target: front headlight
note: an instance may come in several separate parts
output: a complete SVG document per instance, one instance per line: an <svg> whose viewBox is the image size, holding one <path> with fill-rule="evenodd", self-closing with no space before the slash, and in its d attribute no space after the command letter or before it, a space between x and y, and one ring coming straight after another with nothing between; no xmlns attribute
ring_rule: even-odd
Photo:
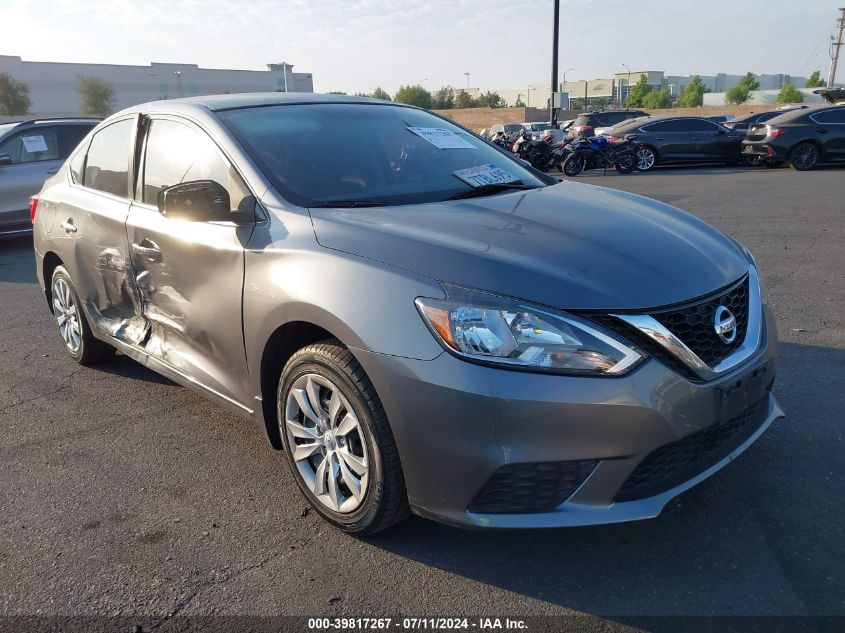
<svg viewBox="0 0 845 633"><path fill-rule="evenodd" d="M516 369L556 373L618 376L627 372L642 360L642 355L584 320L568 314L504 297L452 286L444 286L449 298L443 300L418 297L415 302L424 320L436 337L447 350L468 360Z"/></svg>

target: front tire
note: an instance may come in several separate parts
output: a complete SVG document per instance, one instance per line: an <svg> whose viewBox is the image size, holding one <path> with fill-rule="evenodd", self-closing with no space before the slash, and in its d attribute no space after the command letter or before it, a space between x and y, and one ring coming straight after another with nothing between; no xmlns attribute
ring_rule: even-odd
<svg viewBox="0 0 845 633"><path fill-rule="evenodd" d="M585 163L585 159L580 153L573 153L564 160L562 170L565 176L570 177L575 177L584 171Z"/></svg>
<svg viewBox="0 0 845 633"><path fill-rule="evenodd" d="M397 448L385 412L372 384L363 369L351 353L335 338L301 348L284 366L277 393L277 414L287 460L298 486L310 504L323 518L343 531L361 535L369 535L388 528L404 519L410 512Z"/></svg>
<svg viewBox="0 0 845 633"><path fill-rule="evenodd" d="M814 143L808 142L802 142L795 146L791 152L789 160L792 167L797 170L802 171L812 170L817 164L819 159L819 149Z"/></svg>
<svg viewBox="0 0 845 633"><path fill-rule="evenodd" d="M75 361L83 365L91 365L110 359L115 354L115 349L106 343L95 338L92 333L86 318L70 275L64 266L60 265L54 270L51 280L51 293L53 312L66 350Z"/></svg>

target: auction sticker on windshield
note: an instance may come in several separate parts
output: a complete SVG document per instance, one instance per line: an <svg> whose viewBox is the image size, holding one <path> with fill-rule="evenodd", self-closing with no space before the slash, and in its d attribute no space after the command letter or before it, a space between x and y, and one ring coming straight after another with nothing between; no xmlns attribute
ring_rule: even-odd
<svg viewBox="0 0 845 633"><path fill-rule="evenodd" d="M461 149L465 148L472 149L476 149L468 141L448 129L442 128L408 127L407 129L440 149Z"/></svg>
<svg viewBox="0 0 845 633"><path fill-rule="evenodd" d="M488 164L455 171L453 174L461 180L474 187L478 187L487 185L513 182L517 180L513 175L493 164Z"/></svg>

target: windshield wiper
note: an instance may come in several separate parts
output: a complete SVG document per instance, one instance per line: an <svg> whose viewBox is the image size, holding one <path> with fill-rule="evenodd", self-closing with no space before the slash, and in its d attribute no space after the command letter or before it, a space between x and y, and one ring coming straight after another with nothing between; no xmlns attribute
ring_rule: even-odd
<svg viewBox="0 0 845 633"><path fill-rule="evenodd" d="M449 197L448 200L453 200L477 197L485 196L506 190L513 189L527 190L537 188L535 187L526 185L520 180L516 181L483 185L464 191L460 192Z"/></svg>
<svg viewBox="0 0 845 633"><path fill-rule="evenodd" d="M385 204L376 202L360 200L330 200L328 201L323 201L308 205L310 208L353 208L376 207L381 207L386 206Z"/></svg>

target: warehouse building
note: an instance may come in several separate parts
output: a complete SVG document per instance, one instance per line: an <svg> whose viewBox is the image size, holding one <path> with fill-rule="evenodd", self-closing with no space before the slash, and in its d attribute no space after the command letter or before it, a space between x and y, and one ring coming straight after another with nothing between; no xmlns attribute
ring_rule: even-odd
<svg viewBox="0 0 845 633"><path fill-rule="evenodd" d="M34 115L82 114L82 109L78 86L81 77L94 77L105 81L113 90L115 110L150 101L209 94L279 91L298 92L313 92L313 81L311 73L294 73L292 65L285 62L266 65L268 69L259 71L201 68L195 64L160 63L154 62L147 66L22 61L21 57L0 55L0 73L5 73L28 86L32 103L30 113Z"/></svg>

